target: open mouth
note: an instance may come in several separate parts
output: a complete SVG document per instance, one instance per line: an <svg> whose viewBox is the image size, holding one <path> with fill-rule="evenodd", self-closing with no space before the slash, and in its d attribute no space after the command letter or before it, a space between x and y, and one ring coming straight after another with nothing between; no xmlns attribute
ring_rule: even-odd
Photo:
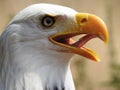
<svg viewBox="0 0 120 90"><path fill-rule="evenodd" d="M58 43L64 44L70 46L77 47L75 48L80 48L84 47L84 46L90 39L98 37L96 35L88 34L86 35L85 35L77 41L76 41L71 38L75 36L71 35L64 35L56 37L55 37L52 39Z"/></svg>
<svg viewBox="0 0 120 90"><path fill-rule="evenodd" d="M55 35L49 37L49 39L52 43L66 48L69 49L69 52L74 53L80 55L81 55L90 59L99 61L98 56L94 51L88 48L84 47L85 44L90 40L94 38L97 38L99 36L92 34L86 34L82 37L76 41L72 39L74 38L73 37L80 35L77 33L73 33L71 34L65 34L57 35L53 36Z"/></svg>

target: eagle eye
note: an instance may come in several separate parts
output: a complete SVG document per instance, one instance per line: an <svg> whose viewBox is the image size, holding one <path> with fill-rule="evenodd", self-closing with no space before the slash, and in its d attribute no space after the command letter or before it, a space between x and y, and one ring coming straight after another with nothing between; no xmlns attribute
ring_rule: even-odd
<svg viewBox="0 0 120 90"><path fill-rule="evenodd" d="M55 18L53 16L49 16L47 15L43 17L41 24L45 27L49 27L53 26L55 22Z"/></svg>

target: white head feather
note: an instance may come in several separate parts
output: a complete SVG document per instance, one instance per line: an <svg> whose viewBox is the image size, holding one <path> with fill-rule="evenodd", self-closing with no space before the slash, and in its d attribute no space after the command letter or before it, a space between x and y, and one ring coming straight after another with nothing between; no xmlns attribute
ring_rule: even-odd
<svg viewBox="0 0 120 90"><path fill-rule="evenodd" d="M70 8L56 5L46 4L37 4L30 6L23 10L15 16L12 20L8 25L3 33L0 38L0 90L74 90L74 86L72 78L70 69L69 68L69 59L71 58L72 54L69 53L57 52L57 50L66 49L59 46L53 44L48 40L48 36L56 33L60 31L61 30L69 29L70 28L74 28L74 16L77 12ZM58 15L59 17L55 26L51 28L44 28L41 24L41 20L46 14L53 15Z"/></svg>

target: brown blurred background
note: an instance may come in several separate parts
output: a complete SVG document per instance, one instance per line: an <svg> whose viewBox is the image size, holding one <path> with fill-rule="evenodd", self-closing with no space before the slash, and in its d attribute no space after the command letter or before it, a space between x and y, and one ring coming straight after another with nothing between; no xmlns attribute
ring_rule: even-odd
<svg viewBox="0 0 120 90"><path fill-rule="evenodd" d="M71 66L75 82L76 88L76 90L120 90L120 54L119 56L120 50L120 37L119 39L120 33L120 0L0 0L0 32L2 32L7 24L12 18L15 14L24 8L32 4L37 3L49 3L62 5L70 7L80 12L92 13L100 17L106 24L109 30L110 35L108 36L110 37L108 45L104 45L104 43L97 39L91 40L87 45L87 47L90 47L96 51L100 56L101 62L97 63L89 60L80 56L75 55L73 58Z"/></svg>

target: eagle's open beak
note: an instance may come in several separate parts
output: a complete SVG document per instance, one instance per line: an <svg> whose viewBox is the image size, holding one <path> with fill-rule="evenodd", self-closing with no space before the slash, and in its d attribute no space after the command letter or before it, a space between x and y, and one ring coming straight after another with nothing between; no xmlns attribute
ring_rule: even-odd
<svg viewBox="0 0 120 90"><path fill-rule="evenodd" d="M96 61L100 61L97 54L92 50L85 47L84 48L84 44L88 42L90 39L95 38L96 38L96 37L101 39L102 40L106 43L108 42L108 32L106 27L102 20L98 17L97 16L85 13L79 13L77 14L76 15L76 21L77 27L73 30L74 29L63 31L65 32L59 33L58 33L49 37L49 40L53 43L55 44L66 48L69 49L69 52L81 55L92 60ZM84 36L77 41L75 43L72 39L72 37L79 35L82 35L80 34L85 34L85 36Z"/></svg>

